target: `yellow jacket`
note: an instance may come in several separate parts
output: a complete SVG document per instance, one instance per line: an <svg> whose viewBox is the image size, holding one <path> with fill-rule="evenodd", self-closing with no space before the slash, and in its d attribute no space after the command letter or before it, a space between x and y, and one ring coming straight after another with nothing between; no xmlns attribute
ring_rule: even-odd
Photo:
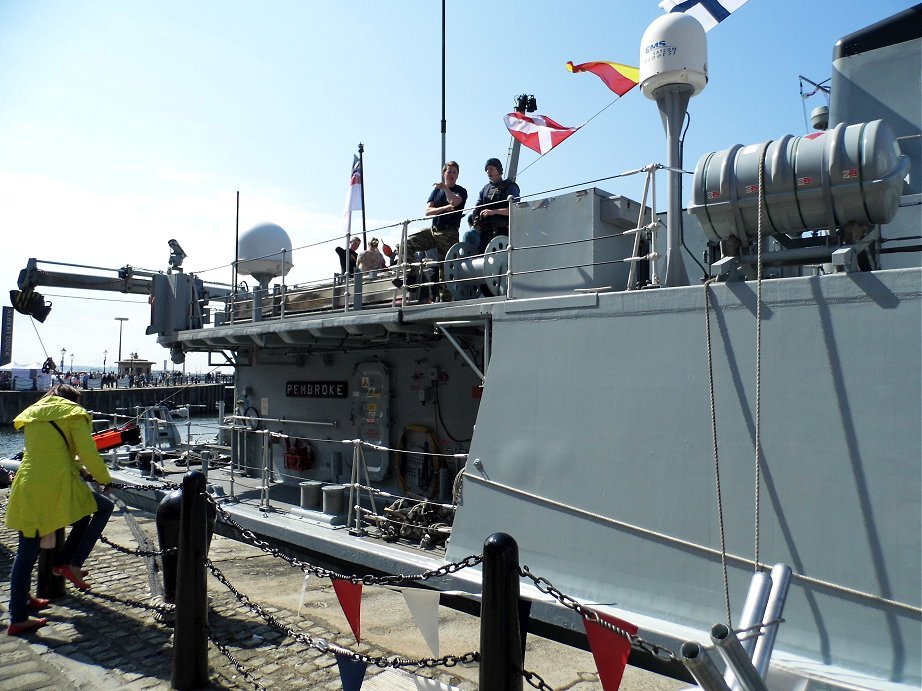
<svg viewBox="0 0 922 691"><path fill-rule="evenodd" d="M96 511L96 502L90 489L80 475L81 466L85 468L99 484L108 484L112 479L92 437L92 418L79 404L57 396L42 399L27 408L16 417L13 424L16 429L24 428L25 442L25 453L10 491L5 523L8 528L22 532L27 537L46 535ZM60 433L49 423L53 420L70 441L68 445Z"/></svg>

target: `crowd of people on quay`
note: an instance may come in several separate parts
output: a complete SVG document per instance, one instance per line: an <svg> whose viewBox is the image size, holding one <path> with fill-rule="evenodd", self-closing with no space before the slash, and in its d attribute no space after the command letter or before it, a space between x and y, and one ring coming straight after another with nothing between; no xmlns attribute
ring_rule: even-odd
<svg viewBox="0 0 922 691"><path fill-rule="evenodd" d="M113 372L83 371L72 371L60 372L56 370L46 371L41 372L48 377L50 385L65 384L81 390L105 388L129 388L155 386L181 386L191 384L233 383L233 375L210 372L202 374L186 374L178 372L141 373L137 374L131 373L119 375ZM15 380L25 378L12 376L7 370L0 373L0 390L22 390ZM48 388L40 385L38 378L29 378L31 384L26 388L31 389Z"/></svg>

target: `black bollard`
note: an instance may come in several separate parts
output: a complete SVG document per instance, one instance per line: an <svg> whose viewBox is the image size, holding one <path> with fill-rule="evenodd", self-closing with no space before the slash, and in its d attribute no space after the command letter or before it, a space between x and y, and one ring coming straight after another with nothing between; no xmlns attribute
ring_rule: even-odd
<svg viewBox="0 0 922 691"><path fill-rule="evenodd" d="M178 489L166 494L159 503L156 512L156 525L160 550L164 552L161 556L163 583L163 593L164 601L168 603L176 603L177 568L178 552L182 498L182 490ZM210 548L217 512L211 502L207 502L207 544Z"/></svg>
<svg viewBox="0 0 922 691"><path fill-rule="evenodd" d="M55 562L55 555L62 550L65 539L65 528L60 528L55 532L56 542L55 547L50 549L40 549L39 553L37 574L36 589L37 596L41 598L53 599L66 596L66 584L63 576L55 576L52 572Z"/></svg>
<svg viewBox="0 0 922 691"><path fill-rule="evenodd" d="M164 496L158 505L156 513L156 525L160 550L164 552L161 556L163 575L164 601L168 603L176 603L176 593L177 549L179 542L180 518L181 512L182 494L181 490L174 490Z"/></svg>
<svg viewBox="0 0 922 691"><path fill-rule="evenodd" d="M492 691L521 691L523 687L523 654L519 621L519 569L517 544L511 536L503 533L494 533L484 542L482 583L480 688Z"/></svg>
<svg viewBox="0 0 922 691"><path fill-rule="evenodd" d="M207 595L206 567L204 562L208 551L206 483L204 475L196 470L185 474L183 481L177 567L177 576L172 679L172 687L179 690L202 688L208 686Z"/></svg>

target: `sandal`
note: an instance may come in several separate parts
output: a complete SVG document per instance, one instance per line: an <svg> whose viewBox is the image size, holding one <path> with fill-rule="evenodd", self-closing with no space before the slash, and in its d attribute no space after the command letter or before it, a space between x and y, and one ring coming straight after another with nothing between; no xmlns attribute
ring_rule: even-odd
<svg viewBox="0 0 922 691"><path fill-rule="evenodd" d="M52 569L52 573L57 576L61 576L69 581L80 590L88 590L90 586L83 580L78 568L76 573L71 565L66 566L57 566Z"/></svg>
<svg viewBox="0 0 922 691"><path fill-rule="evenodd" d="M44 609L50 606L51 602L49 599L44 598L30 597L27 603L27 608L30 610L36 611Z"/></svg>
<svg viewBox="0 0 922 691"><path fill-rule="evenodd" d="M17 635L32 632L46 625L48 620L44 618L29 618L22 622L12 623L8 626L7 633L9 635Z"/></svg>

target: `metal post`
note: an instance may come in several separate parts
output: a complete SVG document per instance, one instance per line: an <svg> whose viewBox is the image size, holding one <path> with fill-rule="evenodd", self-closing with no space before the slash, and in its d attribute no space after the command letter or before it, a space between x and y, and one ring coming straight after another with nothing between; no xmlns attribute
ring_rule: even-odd
<svg viewBox="0 0 922 691"><path fill-rule="evenodd" d="M717 668L707 650L696 643L690 641L681 645L681 658L686 667L704 691L730 691L729 687Z"/></svg>
<svg viewBox="0 0 922 691"><path fill-rule="evenodd" d="M206 687L208 683L207 608L207 589L205 559L207 555L207 501L205 497L205 478L198 470L185 473L183 480L178 556L172 679L173 688L182 690Z"/></svg>
<svg viewBox="0 0 922 691"><path fill-rule="evenodd" d="M260 432L263 436L262 451L263 460L262 477L261 481L260 508L266 510L270 508L269 497L270 465L271 460L270 439L268 432Z"/></svg>
<svg viewBox="0 0 922 691"><path fill-rule="evenodd" d="M785 602L792 573L791 568L785 564L779 563L774 565L771 571L771 577L772 585L762 622L767 625L762 629L762 635L756 643L752 656L753 664L762 678L766 677L771 656Z"/></svg>
<svg viewBox="0 0 922 691"><path fill-rule="evenodd" d="M756 627L763 621L771 587L771 579L767 573L759 571L753 574L747 595L738 624L738 630L747 631ZM756 635L753 634L740 643L747 656L751 657L756 644ZM728 666L724 677L728 686L735 687L735 674L733 668Z"/></svg>
<svg viewBox="0 0 922 691"><path fill-rule="evenodd" d="M713 642L729 667L733 669L735 676L735 682L742 691L767 691L765 684L752 664L735 633L726 624L717 624L712 627L711 638Z"/></svg>
<svg viewBox="0 0 922 691"><path fill-rule="evenodd" d="M689 84L664 85L655 92L656 100L662 117L668 144L668 157L667 164L669 168L667 188L668 198L665 286L671 287L688 285L688 280L680 252L682 198L681 150L680 131L685 119L688 103L695 90Z"/></svg>
<svg viewBox="0 0 922 691"><path fill-rule="evenodd" d="M521 691L523 687L523 661L519 620L519 569L517 544L511 536L503 533L494 533L484 542L483 583L481 614L481 641L480 688L495 691Z"/></svg>

